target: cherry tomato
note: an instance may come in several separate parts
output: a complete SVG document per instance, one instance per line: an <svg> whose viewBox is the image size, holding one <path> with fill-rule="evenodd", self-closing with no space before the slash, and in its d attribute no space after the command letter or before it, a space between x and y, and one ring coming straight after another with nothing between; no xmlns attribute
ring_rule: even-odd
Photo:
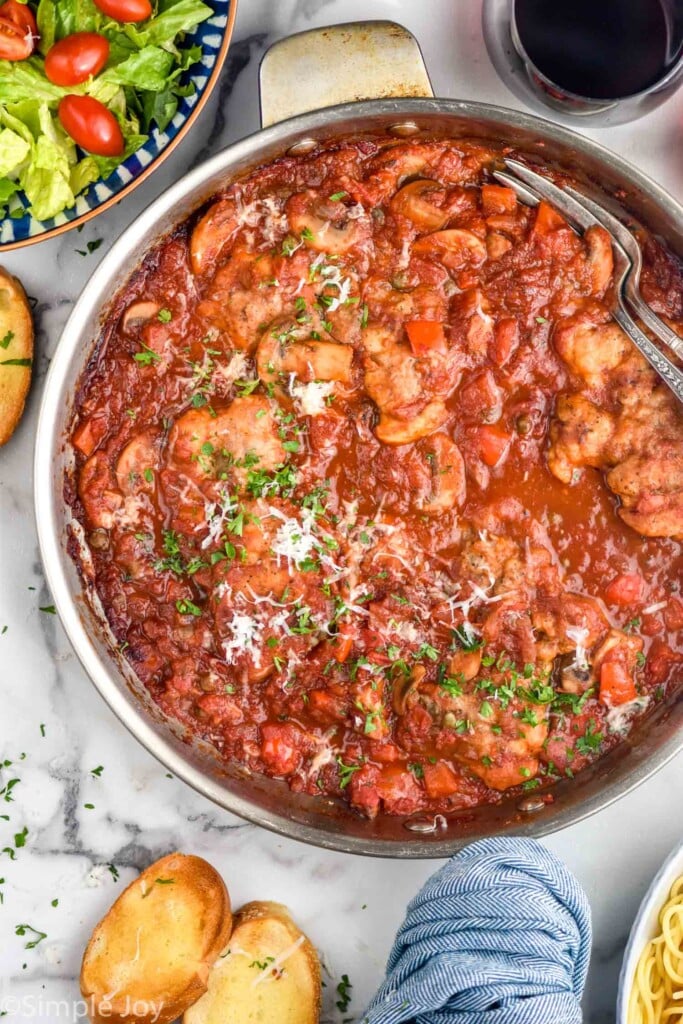
<svg viewBox="0 0 683 1024"><path fill-rule="evenodd" d="M102 156L117 156L123 153L125 148L123 136L119 125L114 115L99 101L89 96L67 95L60 102L58 109L59 118L65 130L78 145L87 152Z"/></svg>
<svg viewBox="0 0 683 1024"><path fill-rule="evenodd" d="M150 0L94 0L95 5L105 14L114 19L121 22L140 22L150 17L153 12Z"/></svg>
<svg viewBox="0 0 683 1024"><path fill-rule="evenodd" d="M109 43L105 38L97 33L87 32L79 32L68 36L57 42L50 48L45 59L45 72L48 79L55 84L61 86L70 86L78 84L97 74L105 67L109 54Z"/></svg>
<svg viewBox="0 0 683 1024"><path fill-rule="evenodd" d="M8 0L0 6L0 58L12 61L23 60L32 54L35 48L38 37L37 23L31 9L15 0Z"/></svg>

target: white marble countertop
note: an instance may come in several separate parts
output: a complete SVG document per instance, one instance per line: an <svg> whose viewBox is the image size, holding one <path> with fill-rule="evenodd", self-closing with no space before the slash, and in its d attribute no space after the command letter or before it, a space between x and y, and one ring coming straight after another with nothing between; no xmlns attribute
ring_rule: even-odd
<svg viewBox="0 0 683 1024"><path fill-rule="evenodd" d="M42 381L72 304L100 258L121 231L166 186L207 155L258 127L257 68L264 49L275 39L302 28L366 17L386 17L404 23L419 39L437 95L519 105L491 68L481 37L481 4L472 0L241 0L233 42L220 86L190 134L170 160L129 198L84 228L2 259L37 299L38 338L35 382L21 428L0 454L0 762L5 761L0 788L0 850L0 872L0 1007L10 1020L72 1021L79 1016L77 975L84 944L93 925L139 868L175 848L205 856L223 872L236 905L253 897L285 901L321 951L330 974L326 991L326 1021L341 1021L332 996L337 978L347 972L353 985L351 1009L358 1015L382 976L385 958L406 903L437 863L372 860L317 850L277 837L225 814L172 777L128 735L86 680L56 617L39 609L52 604L42 573L33 519L32 452ZM683 834L683 760L680 756L646 784L599 815L549 838L546 843L571 866L588 892L594 913L595 947L586 1000L586 1020L593 1024L613 1021L620 955L638 903L660 861ZM592 133L678 194L683 193L683 89L654 114L634 124ZM33 950L15 931L23 923L48 934ZM100 249L84 257L76 252L94 239L104 239ZM12 777L21 780L8 790L1 790Z"/></svg>

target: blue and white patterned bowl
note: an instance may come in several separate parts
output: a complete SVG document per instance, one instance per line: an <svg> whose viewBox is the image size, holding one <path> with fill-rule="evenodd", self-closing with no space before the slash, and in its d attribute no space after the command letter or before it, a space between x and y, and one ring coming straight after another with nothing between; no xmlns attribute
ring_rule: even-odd
<svg viewBox="0 0 683 1024"><path fill-rule="evenodd" d="M181 82L195 84L195 93L181 99L176 114L163 132L154 129L143 146L124 161L108 178L91 184L86 191L79 195L74 206L49 220L39 221L28 215L14 219L6 216L0 223L0 251L6 251L26 246L63 232L83 223L122 198L153 171L173 149L189 129L203 107L218 79L227 53L235 17L237 0L204 0L214 11L213 16L199 25L193 33L188 33L185 39L186 46L199 45L202 49L202 60L185 71Z"/></svg>

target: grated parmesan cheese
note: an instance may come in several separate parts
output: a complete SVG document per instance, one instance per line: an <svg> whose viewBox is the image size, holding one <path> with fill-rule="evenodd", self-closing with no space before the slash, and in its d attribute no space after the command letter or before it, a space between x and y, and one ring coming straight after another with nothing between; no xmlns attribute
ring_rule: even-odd
<svg viewBox="0 0 683 1024"><path fill-rule="evenodd" d="M339 307L347 302L350 296L351 286L351 281L349 277L342 278L340 268L335 265L326 264L319 267L319 271L321 278L323 278L325 286L333 287L337 289L338 295L332 298L327 307L328 312L335 312Z"/></svg>
<svg viewBox="0 0 683 1024"><path fill-rule="evenodd" d="M205 518L208 532L201 544L201 548L205 549L213 545L220 544L224 532L225 522L235 514L237 508L237 504L227 491L222 490L218 502L205 501Z"/></svg>
<svg viewBox="0 0 683 1024"><path fill-rule="evenodd" d="M124 505L114 512L111 516L111 522L110 526L114 524L121 527L133 526L139 523L142 517L145 512L152 514L153 510L151 504L147 495L143 493L125 496ZM103 515L103 522L105 518Z"/></svg>
<svg viewBox="0 0 683 1024"><path fill-rule="evenodd" d="M236 200L238 225L254 228L259 226L265 242L269 245L274 245L280 235L286 234L289 229L287 217L282 211L277 201L272 197L267 197L256 199L245 205L242 200L241 193L236 192L235 196Z"/></svg>
<svg viewBox="0 0 683 1024"><path fill-rule="evenodd" d="M316 381L305 383L295 383L290 379L289 391L291 396L298 401L301 414L315 416L325 412L326 408L325 400L334 392L334 382Z"/></svg>
<svg viewBox="0 0 683 1024"><path fill-rule="evenodd" d="M228 623L228 628L231 634L231 638L222 641L222 645L226 663L230 665L234 664L235 658L240 654L247 653L252 655L254 666L258 668L261 664L261 651L258 645L262 639L264 624L254 617L238 611L233 611L232 621Z"/></svg>
<svg viewBox="0 0 683 1024"><path fill-rule="evenodd" d="M589 666L585 644L589 634L589 630L585 627L571 626L566 629L566 636L571 642L575 644L575 657L572 666L580 670L588 669Z"/></svg>
<svg viewBox="0 0 683 1024"><path fill-rule="evenodd" d="M287 559L290 575L293 565L298 568L303 561L315 554L322 565L336 572L342 571L326 552L323 545L324 541L332 538L324 534L318 535L315 514L311 509L301 508L301 520L286 516L279 510L270 505L269 510L272 515L281 520L281 524L276 533L271 551L279 559Z"/></svg>
<svg viewBox="0 0 683 1024"><path fill-rule="evenodd" d="M252 982L252 988L264 982L278 980L283 974L282 966L295 953L307 939L302 933L295 942L272 960L257 976Z"/></svg>
<svg viewBox="0 0 683 1024"><path fill-rule="evenodd" d="M227 365L219 364L215 364L213 371L213 375L220 378L225 384L230 385L236 380L250 379L247 377L248 369L248 359L245 353L241 351L234 351Z"/></svg>
<svg viewBox="0 0 683 1024"><path fill-rule="evenodd" d="M650 702L650 698L646 696L638 696L633 700L611 709L606 716L606 722L611 733L621 734L625 733L632 717L647 707Z"/></svg>

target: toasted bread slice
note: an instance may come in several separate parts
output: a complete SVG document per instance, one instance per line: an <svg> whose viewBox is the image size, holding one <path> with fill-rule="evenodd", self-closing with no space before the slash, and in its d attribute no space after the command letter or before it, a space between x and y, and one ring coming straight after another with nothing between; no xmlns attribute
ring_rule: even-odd
<svg viewBox="0 0 683 1024"><path fill-rule="evenodd" d="M227 947L215 964L209 976L208 991L184 1015L182 1024L318 1024L320 1012L321 982L319 959L313 946L292 920L285 906L269 902L252 902L243 907L235 917L235 926Z"/></svg>
<svg viewBox="0 0 683 1024"><path fill-rule="evenodd" d="M210 968L227 943L232 925L229 896L224 882L212 866L199 857L174 853L149 866L120 896L94 930L83 957L80 980L82 994L88 1003L90 1017L94 1024L109 1022L145 1024L167 1024L179 1016L206 991Z"/></svg>
<svg viewBox="0 0 683 1024"><path fill-rule="evenodd" d="M23 287L18 280L0 268L0 447L8 441L20 420L31 381L34 335L31 310Z"/></svg>

